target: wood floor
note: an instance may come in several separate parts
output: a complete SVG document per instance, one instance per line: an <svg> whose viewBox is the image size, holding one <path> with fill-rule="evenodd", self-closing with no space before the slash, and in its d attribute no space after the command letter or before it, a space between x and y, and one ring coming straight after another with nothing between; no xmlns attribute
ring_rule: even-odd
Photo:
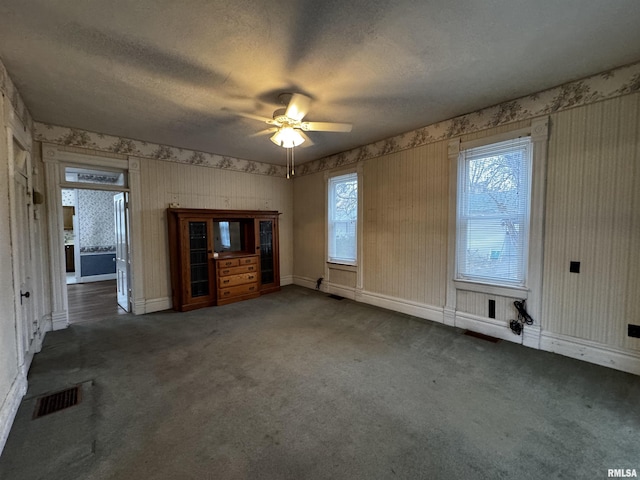
<svg viewBox="0 0 640 480"><path fill-rule="evenodd" d="M118 315L127 313L117 305L116 280L108 280L99 282L72 284L67 285L69 308L69 323L73 324L103 320Z"/></svg>

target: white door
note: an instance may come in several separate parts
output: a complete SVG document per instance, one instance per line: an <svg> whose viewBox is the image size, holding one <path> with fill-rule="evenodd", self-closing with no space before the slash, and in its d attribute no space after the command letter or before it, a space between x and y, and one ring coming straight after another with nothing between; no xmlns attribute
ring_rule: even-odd
<svg viewBox="0 0 640 480"><path fill-rule="evenodd" d="M122 192L114 195L115 236L116 250L116 256L115 260L116 264L117 284L117 301L119 306L128 312L130 311L129 290L128 283L129 267L128 216L127 193Z"/></svg>
<svg viewBox="0 0 640 480"><path fill-rule="evenodd" d="M14 176L16 229L15 236L17 247L16 251L17 265L15 265L16 280L16 310L18 326L18 341L24 361L28 365L34 352L33 343L36 332L33 303L32 289L31 220L31 197L26 176L27 165L26 161L26 153L14 143L15 167Z"/></svg>

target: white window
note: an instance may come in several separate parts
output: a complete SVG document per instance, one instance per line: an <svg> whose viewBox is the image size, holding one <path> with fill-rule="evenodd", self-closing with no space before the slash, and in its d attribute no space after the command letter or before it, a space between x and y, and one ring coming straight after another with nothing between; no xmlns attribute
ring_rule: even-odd
<svg viewBox="0 0 640 480"><path fill-rule="evenodd" d="M357 260L358 183L357 172L328 178L328 262L355 265Z"/></svg>
<svg viewBox="0 0 640 480"><path fill-rule="evenodd" d="M531 202L531 161L532 147L530 137L526 137L463 150L459 157L458 180L456 254L456 279L503 286L524 287L527 281L527 272L530 206Z"/></svg>

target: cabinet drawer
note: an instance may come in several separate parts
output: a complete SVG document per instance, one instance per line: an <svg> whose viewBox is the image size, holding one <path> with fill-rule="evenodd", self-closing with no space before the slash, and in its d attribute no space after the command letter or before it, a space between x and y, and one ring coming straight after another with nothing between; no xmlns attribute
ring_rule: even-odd
<svg viewBox="0 0 640 480"><path fill-rule="evenodd" d="M218 271L218 276L220 277L245 273L257 272L257 264L249 264L237 267L220 268Z"/></svg>
<svg viewBox="0 0 640 480"><path fill-rule="evenodd" d="M218 283L218 288L224 288L244 284L248 283L257 282L257 273L242 273L244 274L231 275L219 278Z"/></svg>
<svg viewBox="0 0 640 480"><path fill-rule="evenodd" d="M239 262L240 265L257 264L257 256L253 256L249 257L244 257L239 259L240 263Z"/></svg>
<svg viewBox="0 0 640 480"><path fill-rule="evenodd" d="M231 298L242 295L254 293L258 292L258 287L257 283L251 283L227 288L223 288L218 290L218 299L222 300L226 298Z"/></svg>
<svg viewBox="0 0 640 480"><path fill-rule="evenodd" d="M222 268L223 267L235 267L239 265L239 259L235 258L236 259L225 259L219 260L217 261L217 265Z"/></svg>

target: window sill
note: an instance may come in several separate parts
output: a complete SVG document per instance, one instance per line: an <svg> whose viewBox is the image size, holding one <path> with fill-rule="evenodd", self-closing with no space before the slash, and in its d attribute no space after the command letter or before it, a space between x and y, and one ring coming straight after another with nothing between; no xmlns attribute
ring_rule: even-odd
<svg viewBox="0 0 640 480"><path fill-rule="evenodd" d="M357 265L353 264L339 263L334 262L336 261L327 261L327 266L332 269L354 272L358 271L357 270Z"/></svg>
<svg viewBox="0 0 640 480"><path fill-rule="evenodd" d="M454 280L454 283L457 290L469 291L494 295L522 299L527 299L529 290L525 287L507 286L459 280Z"/></svg>

